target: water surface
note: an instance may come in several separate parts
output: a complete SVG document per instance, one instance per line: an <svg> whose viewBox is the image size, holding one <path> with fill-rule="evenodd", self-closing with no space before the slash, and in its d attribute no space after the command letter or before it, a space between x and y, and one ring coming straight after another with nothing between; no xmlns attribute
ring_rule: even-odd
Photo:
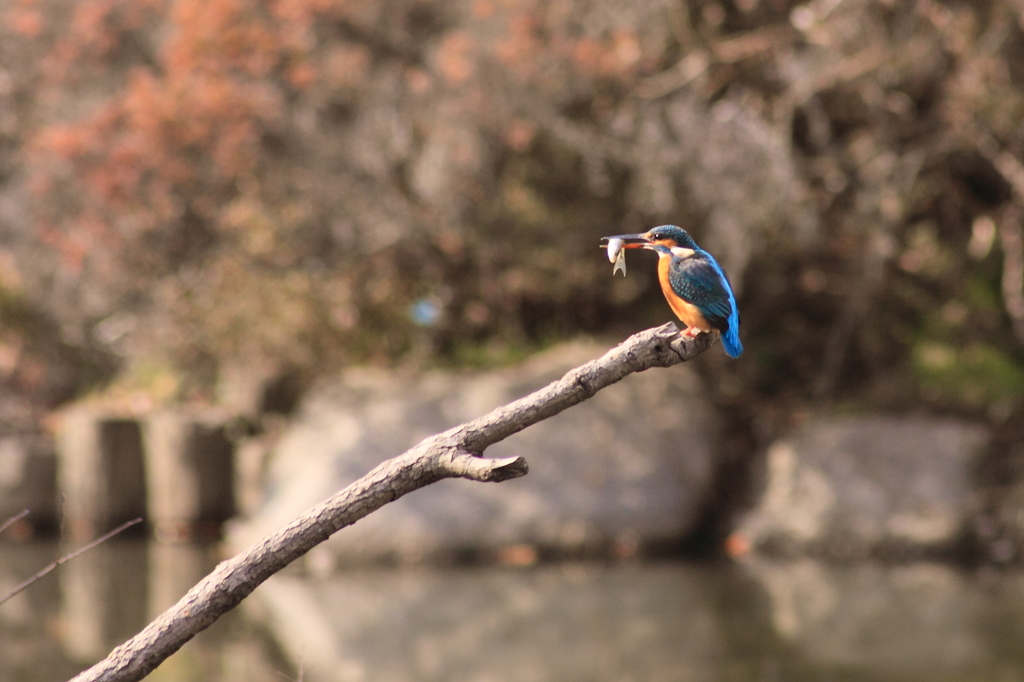
<svg viewBox="0 0 1024 682"><path fill-rule="evenodd" d="M937 564L835 567L806 561L789 563L699 564L673 562L551 565L521 569L502 567L365 569L316 578L296 574L276 576L236 610L165 662L149 679L182 681L349 680L395 681L468 680L507 682L582 680L604 681L655 680L750 682L833 680L865 681L1024 680L1024 575L1014 572L963 572ZM34 682L66 679L101 657L176 600L216 564L211 548L112 541L74 560L0 608L0 681ZM0 545L0 592L52 561L57 548L51 543Z"/></svg>

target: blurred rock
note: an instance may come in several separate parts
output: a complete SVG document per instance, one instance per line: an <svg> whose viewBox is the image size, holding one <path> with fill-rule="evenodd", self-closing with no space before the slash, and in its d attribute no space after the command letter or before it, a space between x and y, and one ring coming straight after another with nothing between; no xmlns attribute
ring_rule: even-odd
<svg viewBox="0 0 1024 682"><path fill-rule="evenodd" d="M580 405L489 448L485 457L524 456L532 469L527 477L495 486L460 480L442 481L387 506L339 533L312 555L316 562L353 562L385 558L416 559L466 550L487 551L523 544L573 553L621 547L634 551L639 544L684 539L709 492L718 422L694 373L686 366L635 374ZM591 343L561 345L515 368L471 375L427 374L413 377L369 370L350 370L337 381L324 383L307 397L294 426L281 439L270 467L267 503L255 517L232 532L232 544L239 548L281 528L299 514L426 437L472 419L561 377L566 371L601 355L606 349Z"/></svg>
<svg viewBox="0 0 1024 682"><path fill-rule="evenodd" d="M738 535L765 552L795 555L808 554L844 559L883 555L910 555L954 549L975 508L971 479L990 437L986 429L965 422L940 418L884 417L825 418L807 425L791 438L774 443L767 453L767 486L759 505L739 524Z"/></svg>

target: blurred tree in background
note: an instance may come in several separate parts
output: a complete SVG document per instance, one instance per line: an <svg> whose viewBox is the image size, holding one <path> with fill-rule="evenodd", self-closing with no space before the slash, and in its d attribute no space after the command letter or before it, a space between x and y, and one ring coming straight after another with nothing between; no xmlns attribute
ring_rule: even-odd
<svg viewBox="0 0 1024 682"><path fill-rule="evenodd" d="M641 255L626 280L613 280L597 238L669 222L683 225L723 261L740 293L747 353L737 364L709 356L705 366L720 401L773 416L820 399L852 399L901 410L921 402L1005 420L1024 409L1024 257L1019 223L1024 184L1024 4L1018 0L966 3L816 0L803 4L780 1L442 0L3 0L0 5L0 370L8 384L51 405L124 368L138 376L174 368L163 390L172 397L203 396L230 367L292 368L306 377L351 362L495 362L576 332L623 332L670 319Z"/></svg>

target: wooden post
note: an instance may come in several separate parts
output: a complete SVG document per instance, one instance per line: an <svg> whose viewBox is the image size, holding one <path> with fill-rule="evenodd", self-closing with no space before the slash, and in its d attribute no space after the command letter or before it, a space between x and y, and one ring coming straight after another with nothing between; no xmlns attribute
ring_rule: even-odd
<svg viewBox="0 0 1024 682"><path fill-rule="evenodd" d="M69 535L74 539L89 539L119 524L145 515L146 497L141 432L137 421L102 414L90 408L80 408L64 414L57 440L58 490L63 499L63 511Z"/></svg>
<svg viewBox="0 0 1024 682"><path fill-rule="evenodd" d="M148 517L158 539L167 541L218 536L220 525L235 513L233 485L233 444L226 436L223 424L187 410L167 410L152 414L145 422L144 433L148 496Z"/></svg>

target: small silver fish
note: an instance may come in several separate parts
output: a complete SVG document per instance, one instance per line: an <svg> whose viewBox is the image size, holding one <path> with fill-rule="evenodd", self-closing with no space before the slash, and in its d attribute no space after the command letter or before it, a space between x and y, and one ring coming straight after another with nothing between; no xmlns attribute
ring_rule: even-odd
<svg viewBox="0 0 1024 682"><path fill-rule="evenodd" d="M614 263L613 272L613 276L621 270L625 278L626 274L625 251L623 247L624 243L622 239L613 238L608 240L607 253L609 261Z"/></svg>

